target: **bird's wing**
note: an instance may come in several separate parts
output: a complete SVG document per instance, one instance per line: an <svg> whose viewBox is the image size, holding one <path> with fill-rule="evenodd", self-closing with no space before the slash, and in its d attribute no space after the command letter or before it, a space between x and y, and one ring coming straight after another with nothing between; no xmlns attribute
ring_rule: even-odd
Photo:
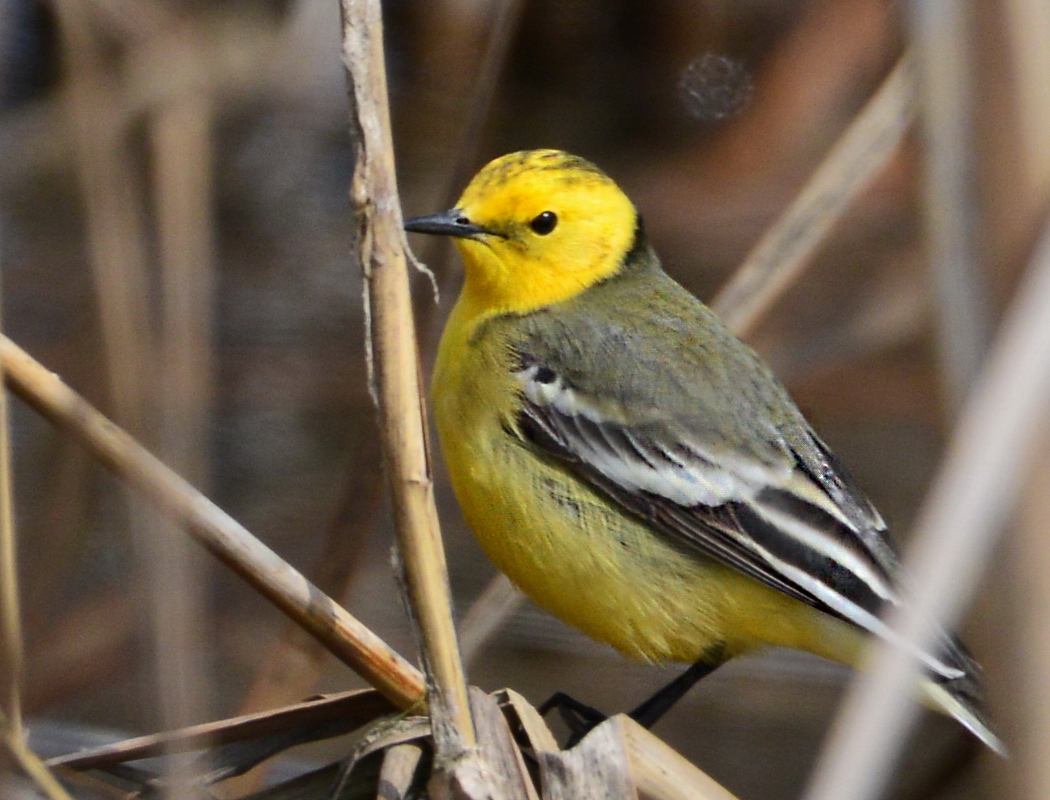
<svg viewBox="0 0 1050 800"><path fill-rule="evenodd" d="M521 351L514 375L521 388L522 404L512 426L521 438L675 542L720 561L773 588L868 631L890 639L898 639L877 616L885 606L898 602L892 576L897 563L880 518L842 468L800 417L786 428L768 424L768 437L761 447L731 447L713 441L705 419L660 414L658 409L646 408L639 413L626 413L622 398L612 399L573 385L556 360ZM958 678L963 672L947 660L919 652L925 666L946 679Z"/></svg>

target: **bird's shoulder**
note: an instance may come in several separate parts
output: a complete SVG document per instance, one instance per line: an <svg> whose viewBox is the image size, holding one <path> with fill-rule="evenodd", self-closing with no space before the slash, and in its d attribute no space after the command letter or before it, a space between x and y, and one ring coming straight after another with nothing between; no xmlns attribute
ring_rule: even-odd
<svg viewBox="0 0 1050 800"><path fill-rule="evenodd" d="M717 315L664 272L652 254L612 278L590 288L571 299L505 322L501 337L516 358L518 367L537 364L555 375L575 396L605 408L609 415L640 423L683 425L712 443L746 450L767 437L779 438L778 428L797 423L793 403L766 364L746 345L724 327Z"/></svg>

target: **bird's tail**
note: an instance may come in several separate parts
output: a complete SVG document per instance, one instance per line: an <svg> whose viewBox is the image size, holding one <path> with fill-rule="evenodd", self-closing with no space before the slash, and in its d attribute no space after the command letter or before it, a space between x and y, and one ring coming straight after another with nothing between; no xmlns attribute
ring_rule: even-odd
<svg viewBox="0 0 1050 800"><path fill-rule="evenodd" d="M947 654L952 665L962 672L962 676L945 679L939 676L927 676L923 681L922 689L925 701L932 707L954 718L987 746L1003 757L1008 754L1003 743L992 730L985 712L978 677L980 668L966 652L956 639L948 643Z"/></svg>

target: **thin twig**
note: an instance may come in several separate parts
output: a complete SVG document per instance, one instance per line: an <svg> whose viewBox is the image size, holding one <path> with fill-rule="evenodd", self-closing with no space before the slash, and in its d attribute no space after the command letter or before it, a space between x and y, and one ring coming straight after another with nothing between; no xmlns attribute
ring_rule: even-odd
<svg viewBox="0 0 1050 800"><path fill-rule="evenodd" d="M461 647L465 663L471 664L482 651L487 642L500 630L503 625L524 602L525 596L504 574L498 573L491 580L471 605L459 623Z"/></svg>
<svg viewBox="0 0 1050 800"><path fill-rule="evenodd" d="M941 374L952 407L958 409L977 375L991 335L991 312L978 252L979 218L972 136L971 86L968 52L972 31L968 19L974 11L968 3L911 1L909 19L916 70L917 91L920 99L925 177L923 184L929 258L937 297L938 340Z"/></svg>
<svg viewBox="0 0 1050 800"><path fill-rule="evenodd" d="M109 468L160 506L162 510L188 529L200 543L290 617L298 621L336 655L400 708L416 706L423 697L423 676L355 618L338 605L217 506L159 460L5 336L0 336L0 366L13 389L38 411L72 434Z"/></svg>
<svg viewBox="0 0 1050 800"><path fill-rule="evenodd" d="M474 88L466 114L453 140L456 145L449 150L456 155L439 203L439 208L450 208L477 166L478 152L485 126L490 116L497 90L525 5L524 0L499 0L495 5L494 18L478 71L472 82ZM452 249L446 237L431 237L424 260L433 271L439 286L445 284L448 256ZM433 309L435 304L428 304L424 309ZM424 330L430 327L421 321Z"/></svg>
<svg viewBox="0 0 1050 800"><path fill-rule="evenodd" d="M903 57L860 113L842 135L789 207L763 236L712 302L712 306L737 335L746 336L772 305L799 276L852 201L882 169L895 152L913 117L914 111L911 72L907 57Z"/></svg>
<svg viewBox="0 0 1050 800"><path fill-rule="evenodd" d="M950 629L970 595L1005 518L1013 506L1033 449L1043 438L1033 435L1046 420L1050 401L1050 269L1050 229L1048 225L984 369L967 402L943 465L922 509L903 573L910 576L908 602L893 609L889 622L907 649L879 641L868 659L871 668L860 673L850 689L831 738L805 796L809 800L860 800L878 795L915 714L913 689L921 671L912 653L930 650L935 644L941 625Z"/></svg>
<svg viewBox="0 0 1050 800"><path fill-rule="evenodd" d="M350 196L358 216L360 256L365 279L371 345L374 349L374 385L378 398L385 461L409 603L417 624L428 675L428 699L438 755L454 760L475 743L462 666L455 638L447 574L429 467L419 369L401 215L397 195L388 107L379 0L343 0L343 56L350 86L356 165Z"/></svg>
<svg viewBox="0 0 1050 800"><path fill-rule="evenodd" d="M24 747L25 737L22 721L21 695L22 689L24 650L18 582L17 550L14 527L13 503L10 468L10 437L7 393L0 388L0 725L8 747L14 752Z"/></svg>
<svg viewBox="0 0 1050 800"><path fill-rule="evenodd" d="M68 794L57 780L28 747L22 720L22 689L24 646L21 619L16 542L14 525L8 397L2 386L3 369L0 365L0 726L6 747L12 759L51 800L70 800Z"/></svg>

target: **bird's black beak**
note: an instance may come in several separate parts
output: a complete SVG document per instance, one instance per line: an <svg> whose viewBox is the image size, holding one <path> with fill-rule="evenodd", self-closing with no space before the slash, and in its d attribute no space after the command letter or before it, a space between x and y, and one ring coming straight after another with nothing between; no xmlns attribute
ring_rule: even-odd
<svg viewBox="0 0 1050 800"><path fill-rule="evenodd" d="M406 231L430 234L452 236L462 238L476 238L482 234L493 233L485 228L471 222L463 211L454 208L449 210L425 216L416 217L405 222L404 227Z"/></svg>

